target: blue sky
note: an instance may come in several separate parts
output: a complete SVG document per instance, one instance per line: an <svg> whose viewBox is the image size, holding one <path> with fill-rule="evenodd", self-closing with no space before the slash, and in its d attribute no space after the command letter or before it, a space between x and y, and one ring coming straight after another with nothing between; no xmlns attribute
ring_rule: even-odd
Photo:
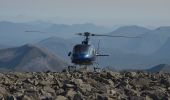
<svg viewBox="0 0 170 100"><path fill-rule="evenodd" d="M57 23L71 24L82 23L91 22L96 24L105 25L138 25L154 25L152 26L170 25L170 0L0 0L0 21L5 20L23 22L29 21L40 20L52 22Z"/></svg>

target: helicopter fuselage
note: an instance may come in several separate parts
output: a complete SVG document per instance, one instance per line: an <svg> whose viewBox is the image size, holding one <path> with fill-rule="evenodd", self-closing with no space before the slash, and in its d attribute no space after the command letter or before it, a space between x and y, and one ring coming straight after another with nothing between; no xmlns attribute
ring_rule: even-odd
<svg viewBox="0 0 170 100"><path fill-rule="evenodd" d="M96 52L95 48L91 45L87 44L77 44L79 45L75 45L72 52L71 57L72 63L76 64L77 65L92 65L94 62L96 58Z"/></svg>

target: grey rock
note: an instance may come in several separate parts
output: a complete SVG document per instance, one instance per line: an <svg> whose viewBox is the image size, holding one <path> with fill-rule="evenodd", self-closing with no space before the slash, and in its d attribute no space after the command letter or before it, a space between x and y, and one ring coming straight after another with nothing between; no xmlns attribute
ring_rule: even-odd
<svg viewBox="0 0 170 100"><path fill-rule="evenodd" d="M55 100L67 100L67 98L63 96L60 95L56 97Z"/></svg>
<svg viewBox="0 0 170 100"><path fill-rule="evenodd" d="M83 100L83 97L81 95L77 94L75 94L73 100Z"/></svg>
<svg viewBox="0 0 170 100"><path fill-rule="evenodd" d="M62 73L56 72L26 72L28 73L22 72L16 72L0 73L1 80L0 81L0 100L6 99L13 100L17 99L18 100L51 100L169 100L170 96L170 74L166 73L158 73L136 72L110 72L112 71L96 73L90 72L82 72L79 71L75 72L60 72Z"/></svg>
<svg viewBox="0 0 170 100"><path fill-rule="evenodd" d="M66 96L66 97L71 98L73 98L75 94L78 94L72 89L71 89L67 91Z"/></svg>
<svg viewBox="0 0 170 100"><path fill-rule="evenodd" d="M7 98L5 99L10 100L17 100L15 96L7 96Z"/></svg>

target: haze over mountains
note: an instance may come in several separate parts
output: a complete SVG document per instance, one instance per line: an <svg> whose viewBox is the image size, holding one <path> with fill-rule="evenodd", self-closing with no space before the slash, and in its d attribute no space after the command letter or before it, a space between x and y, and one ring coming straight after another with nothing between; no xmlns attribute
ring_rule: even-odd
<svg viewBox="0 0 170 100"><path fill-rule="evenodd" d="M113 44L111 44L118 47L115 49L120 49L121 51L126 52L144 54L150 54L152 53L162 46L167 40L170 36L169 32L170 27L160 27L156 29L152 30L147 29L147 28L136 26L126 26L128 27L123 27L119 28L109 34L114 35L116 34L128 36L138 36L142 38L133 39L129 39L113 38L115 39L110 38L106 39L106 42L111 41L112 41ZM108 47L112 46L108 44ZM117 45L118 44L120 45Z"/></svg>
<svg viewBox="0 0 170 100"><path fill-rule="evenodd" d="M4 49L0 50L0 69L6 70L23 71L49 71L47 70L54 71L61 71L66 67L68 66L67 62L66 62L59 57L50 52L49 52L46 50L37 46L29 44L23 46L12 48Z"/></svg>
<svg viewBox="0 0 170 100"><path fill-rule="evenodd" d="M99 40L101 40L100 45L100 52L106 54L110 54L110 56L108 57L99 58L98 60L101 66L109 66L114 67L117 69L127 68L140 69L145 69L161 63L170 64L170 27L166 26L157 28L152 30L148 28L143 27L134 25L132 26L123 26L116 29L115 28L111 29L100 26L98 26L89 23L83 24L68 25L58 24L43 23L39 22L33 23L20 23L4 22L0 22L0 44L4 45L19 46L24 44L29 43L35 44L41 47L46 48L51 52L64 59L69 62L70 58L67 57L67 53L72 50L72 47L76 44L82 43L82 37L74 37L74 33L87 31L97 33L103 33L111 35L137 36L142 38L119 38L101 37L91 38L91 43L96 47ZM46 33L26 32L26 30L36 30L44 32L48 32Z"/></svg>
<svg viewBox="0 0 170 100"><path fill-rule="evenodd" d="M106 33L112 30L109 29L101 26L97 26L93 24L88 23L84 24L67 25L61 24L57 24L47 23L39 22L33 23L35 22L29 23L16 23L4 21L3 21L1 22L0 23L0 43L6 44L9 45L21 45L25 44L29 42L34 43L46 38L51 37L49 36L54 36L67 38L75 36L72 34L75 33L82 32L86 31L98 33ZM48 32L46 33L38 33L24 32L26 31L37 31Z"/></svg>
<svg viewBox="0 0 170 100"><path fill-rule="evenodd" d="M152 55L156 55L161 58L168 57L170 56L170 38L168 38L166 42ZM170 61L170 60L169 59L169 61Z"/></svg>
<svg viewBox="0 0 170 100"><path fill-rule="evenodd" d="M43 40L37 43L37 45L41 46L42 47L46 48L55 54L58 55L64 59L68 61L71 59L67 56L67 53L71 50L75 43L66 39L64 39L56 37L50 37L48 38Z"/></svg>
<svg viewBox="0 0 170 100"><path fill-rule="evenodd" d="M0 44L0 49L7 48L8 46Z"/></svg>

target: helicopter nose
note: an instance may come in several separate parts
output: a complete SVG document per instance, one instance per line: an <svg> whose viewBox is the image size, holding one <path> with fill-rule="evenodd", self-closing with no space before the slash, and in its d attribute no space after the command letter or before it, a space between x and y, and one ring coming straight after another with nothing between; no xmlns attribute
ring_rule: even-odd
<svg viewBox="0 0 170 100"><path fill-rule="evenodd" d="M90 58L90 55L88 54L79 54L74 56L79 59L83 59Z"/></svg>
<svg viewBox="0 0 170 100"><path fill-rule="evenodd" d="M90 56L87 54L82 54L78 56L81 58L88 58Z"/></svg>
<svg viewBox="0 0 170 100"><path fill-rule="evenodd" d="M89 57L89 54L86 54L85 57Z"/></svg>

